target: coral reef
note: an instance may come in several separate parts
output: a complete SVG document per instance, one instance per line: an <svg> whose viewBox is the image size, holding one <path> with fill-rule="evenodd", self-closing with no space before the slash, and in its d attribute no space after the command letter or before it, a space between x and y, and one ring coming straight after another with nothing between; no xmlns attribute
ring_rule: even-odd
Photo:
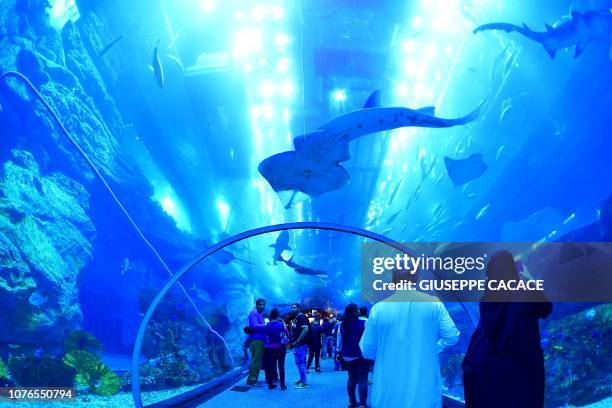
<svg viewBox="0 0 612 408"><path fill-rule="evenodd" d="M144 364L140 366L140 384L141 390L156 390L166 388L164 385L164 373L160 368L152 366L149 364ZM131 389L132 380L131 373L127 372L121 379L121 385L124 390L128 390Z"/></svg>
<svg viewBox="0 0 612 408"><path fill-rule="evenodd" d="M0 321L0 341L12 343L29 343L42 344L55 342L63 332L80 324L82 318L78 300L78 277L81 269L92 257L91 242L96 231L86 213L88 206L88 195L83 186L59 173L44 174L30 152L13 149L10 154L11 160L4 163L0 173L0 265L4 271L0 278L0 305L2 309L15 311Z"/></svg>
<svg viewBox="0 0 612 408"><path fill-rule="evenodd" d="M542 335L542 342L545 355L545 359L547 386L547 406L564 406L569 403L573 405L580 406L595 402L610 396L612 392L610 385L612 381L612 361L610 357L612 350L612 304L603 304L572 315L551 321L544 329Z"/></svg>

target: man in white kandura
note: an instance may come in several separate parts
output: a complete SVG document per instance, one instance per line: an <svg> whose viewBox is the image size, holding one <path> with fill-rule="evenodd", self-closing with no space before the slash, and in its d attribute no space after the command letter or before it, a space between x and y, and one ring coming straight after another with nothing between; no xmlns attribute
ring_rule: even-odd
<svg viewBox="0 0 612 408"><path fill-rule="evenodd" d="M364 358L375 360L371 401L371 408L442 408L440 364L438 354L444 347L456 344L459 338L459 332L442 302L435 297L420 292L408 291L398 291L393 295L372 307L360 344L361 351ZM394 271L392 280L397 283L403 280L416 281L416 275L407 274L403 271Z"/></svg>

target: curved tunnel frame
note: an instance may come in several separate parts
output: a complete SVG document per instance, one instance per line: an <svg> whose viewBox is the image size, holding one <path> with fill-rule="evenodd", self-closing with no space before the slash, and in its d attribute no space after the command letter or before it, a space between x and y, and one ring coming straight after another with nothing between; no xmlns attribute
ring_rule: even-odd
<svg viewBox="0 0 612 408"><path fill-rule="evenodd" d="M387 237L361 228L332 223L312 222L293 222L273 225L252 229L227 238L208 248L193 259L172 277L165 284L150 304L141 322L137 335L132 356L131 374L132 378L132 394L135 407L143 407L139 379L139 363L145 331L156 309L173 286L178 283L179 279L201 262L211 255L234 243L259 235L286 230L307 229L322 230L346 233L371 239L391 246L405 253L410 254L407 247ZM467 316L470 324L474 327L471 316L463 303L459 302Z"/></svg>

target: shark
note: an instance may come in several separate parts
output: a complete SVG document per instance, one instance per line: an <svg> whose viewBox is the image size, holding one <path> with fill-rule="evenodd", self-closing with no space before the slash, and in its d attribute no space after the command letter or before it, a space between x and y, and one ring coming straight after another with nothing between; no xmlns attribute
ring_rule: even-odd
<svg viewBox="0 0 612 408"><path fill-rule="evenodd" d="M296 273L304 275L316 276L321 277L328 277L328 272L311 268L298 264L293 261L294 256L288 259L284 259L281 255L281 260L288 266L293 269Z"/></svg>
<svg viewBox="0 0 612 408"><path fill-rule="evenodd" d="M586 49L590 43L595 42L606 41L609 47L612 39L612 10L608 9L603 10L591 10L582 13L578 11L572 11L570 19L554 27L547 24L545 25L546 31L533 31L525 23L521 26L508 23L500 22L485 24L478 27L473 31L475 33L492 30L496 30L508 32L516 32L542 45L553 60L557 52L561 49L574 47L574 58L579 57Z"/></svg>
<svg viewBox="0 0 612 408"><path fill-rule="evenodd" d="M482 103L467 115L455 118L443 118L436 116L434 107L424 107L416 110L404 107L382 107L380 103L380 91L376 91L371 94L362 108L337 116L315 130L293 138L294 150L278 153L263 160L258 167L260 173L278 194L287 209L300 198L315 197L331 191L340 189L347 185L350 180L350 175L346 169L339 164L350 159L349 142L369 134L406 127L445 128L466 124L478 118Z"/></svg>
<svg viewBox="0 0 612 408"><path fill-rule="evenodd" d="M164 78L164 72L159 55L158 46L159 48L159 39L153 50L152 64L151 65L157 82L161 89L163 88L165 83Z"/></svg>
<svg viewBox="0 0 612 408"><path fill-rule="evenodd" d="M287 250L290 251L293 249L289 246L289 233L287 230L283 230L279 235L276 240L274 244L268 246L274 248L273 260L275 266L276 262L283 260L282 255L283 251Z"/></svg>

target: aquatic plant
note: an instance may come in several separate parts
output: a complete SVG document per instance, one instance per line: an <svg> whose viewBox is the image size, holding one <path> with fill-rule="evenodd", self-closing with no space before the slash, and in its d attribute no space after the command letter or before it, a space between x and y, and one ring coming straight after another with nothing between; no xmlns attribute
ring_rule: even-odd
<svg viewBox="0 0 612 408"><path fill-rule="evenodd" d="M90 371L95 368L96 364L100 362L100 357L97 355L88 351L80 350L73 350L65 355L63 358L64 363L69 366L75 368L77 375L80 373Z"/></svg>
<svg viewBox="0 0 612 408"><path fill-rule="evenodd" d="M609 357L612 352L612 305L604 304L576 314L552 321L548 324L543 332L542 340L545 359L547 395L547 404L554 406L562 406L566 404L581 406L598 401L610 396L610 384L612 380L612 361Z"/></svg>
<svg viewBox="0 0 612 408"><path fill-rule="evenodd" d="M10 379L10 374L8 369L2 358L0 358L0 387L5 387L14 385Z"/></svg>
<svg viewBox="0 0 612 408"><path fill-rule="evenodd" d="M62 359L46 356L39 357L31 356L14 356L9 359L8 366L11 376L17 385L25 387L72 387L74 384L76 369L65 364Z"/></svg>
<svg viewBox="0 0 612 408"><path fill-rule="evenodd" d="M96 362L92 367L89 367L85 370L77 372L76 379L77 383L89 386L91 391L97 395L106 396L114 395L118 393L120 389L121 381L115 372L106 365L100 362Z"/></svg>
<svg viewBox="0 0 612 408"><path fill-rule="evenodd" d="M114 395L119 391L120 385L120 378L107 366L101 362L99 356L91 352L84 350L73 350L65 355L63 359L64 363L76 370L76 383L87 386L94 393L100 395Z"/></svg>
<svg viewBox="0 0 612 408"><path fill-rule="evenodd" d="M5 364L3 359L1 357L0 360L0 379L4 378L8 378L9 374L8 369Z"/></svg>
<svg viewBox="0 0 612 408"><path fill-rule="evenodd" d="M64 352L69 353L74 350L84 350L103 351L104 347L102 343L92 334L88 332L79 330L75 330L70 332L65 336L63 346L64 344Z"/></svg>

